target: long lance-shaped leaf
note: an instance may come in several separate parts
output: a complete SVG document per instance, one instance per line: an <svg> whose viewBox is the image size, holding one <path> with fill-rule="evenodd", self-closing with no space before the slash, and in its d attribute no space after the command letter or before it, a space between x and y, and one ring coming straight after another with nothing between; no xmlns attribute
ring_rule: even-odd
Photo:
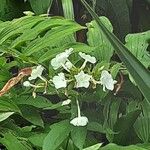
<svg viewBox="0 0 150 150"><path fill-rule="evenodd" d="M142 93L149 103L150 103L150 73L140 62L131 52L127 49L115 35L107 30L107 29L100 20L97 14L96 14L85 0L81 0L81 1L86 8L92 16L96 21L100 28L104 33L105 35L108 39L114 48L116 52L122 61L126 66L126 67L134 79Z"/></svg>

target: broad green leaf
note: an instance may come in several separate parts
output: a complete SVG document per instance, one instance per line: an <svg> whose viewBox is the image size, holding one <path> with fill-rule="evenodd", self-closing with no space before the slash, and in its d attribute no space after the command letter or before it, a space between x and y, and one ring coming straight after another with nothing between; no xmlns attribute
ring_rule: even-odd
<svg viewBox="0 0 150 150"><path fill-rule="evenodd" d="M5 97L1 97L0 100L0 111L5 112L16 112L20 113L20 109L18 107L13 101L7 99L9 98Z"/></svg>
<svg viewBox="0 0 150 150"><path fill-rule="evenodd" d="M132 34L128 34L125 39L126 44L125 45L138 60L147 68L150 66L150 55L148 51L147 50L147 49L149 45L150 35L150 31L145 32Z"/></svg>
<svg viewBox="0 0 150 150"><path fill-rule="evenodd" d="M126 142L131 142L132 138L131 133L132 135L133 130L133 126L136 120L140 114L141 112L140 110L136 110L136 111L131 112L126 115L127 116L121 116L123 117L119 118L114 127L114 131L119 133L117 134L115 134L114 137L113 142L115 142L115 143L124 145L128 144L130 144Z"/></svg>
<svg viewBox="0 0 150 150"><path fill-rule="evenodd" d="M2 135L5 137L1 138L0 139L0 143L4 145L7 149L8 150L32 150L32 148L30 144L28 143L27 143L26 139L22 138L20 138L10 133L6 133Z"/></svg>
<svg viewBox="0 0 150 150"><path fill-rule="evenodd" d="M22 117L26 119L28 121L35 125L43 127L44 125L43 121L40 115L40 114L36 108L31 106L25 105L20 106L22 105L19 106L19 107L21 111L22 115Z"/></svg>
<svg viewBox="0 0 150 150"><path fill-rule="evenodd" d="M21 35L12 42L11 47L14 48L22 44L24 44L24 42L33 40L38 37L38 36L44 32L48 31L46 30L51 30L51 28L53 28L61 26L69 25L73 25L76 24L72 21L64 19L58 18L44 18L43 16L43 21L40 21L40 17L39 19L39 23L35 25L35 26L31 28L29 27L25 30L24 30L22 35ZM35 16L31 17L31 18L35 18L33 17Z"/></svg>
<svg viewBox="0 0 150 150"><path fill-rule="evenodd" d="M50 101L45 98L41 96L36 96L38 97L34 98L31 96L19 96L21 97L16 97L14 100L14 102L18 105L28 105L33 106L37 108L44 108L51 107L53 105Z"/></svg>
<svg viewBox="0 0 150 150"><path fill-rule="evenodd" d="M43 150L56 150L69 135L70 131L71 131L71 127L68 120L64 120L66 121L62 121L53 125L52 126L50 131L44 140L43 146Z"/></svg>
<svg viewBox="0 0 150 150"><path fill-rule="evenodd" d="M37 16L32 17L30 16L26 16L18 19L13 20L10 24L9 27L7 25L0 33L0 44L2 44L7 40L18 35L23 33L26 29L31 28L38 22L42 21L45 18Z"/></svg>
<svg viewBox="0 0 150 150"><path fill-rule="evenodd" d="M43 143L44 140L47 135L46 133L38 133L34 134L29 137L28 138L28 139L33 145L38 147L42 147Z"/></svg>
<svg viewBox="0 0 150 150"><path fill-rule="evenodd" d="M102 143L98 143L100 144L96 144L92 146L82 149L84 150L99 150L100 146L101 148Z"/></svg>
<svg viewBox="0 0 150 150"><path fill-rule="evenodd" d="M87 23L88 30L87 35L87 40L90 46L92 46L96 47L96 49L94 53L95 53L95 56L98 60L103 61L109 62L111 57L112 57L114 49L105 36L102 30L100 30L98 25L97 25L96 21L92 21L89 23ZM111 32L113 31L113 28L110 22L106 17L102 16L103 17L99 17L99 18L104 25L105 25L107 29Z"/></svg>
<svg viewBox="0 0 150 150"><path fill-rule="evenodd" d="M71 132L71 137L74 144L78 149L79 147L79 150L82 150L83 149L83 145L84 145L87 133L87 128L85 127L73 127L73 130Z"/></svg>
<svg viewBox="0 0 150 150"><path fill-rule="evenodd" d="M15 113L13 112L0 112L0 122L6 119L12 115L13 114Z"/></svg>
<svg viewBox="0 0 150 150"><path fill-rule="evenodd" d="M150 91L149 93L150 87L150 74L149 72L139 61L122 43L121 42L113 33L109 32L103 23L102 23L97 15L91 8L85 0L81 0L81 1L83 4L85 6L92 16L96 21L99 26L100 30L102 30L105 35L108 39L114 48L116 52L122 61L126 66L126 67L130 73L141 91L148 102L150 102Z"/></svg>
<svg viewBox="0 0 150 150"><path fill-rule="evenodd" d="M111 143L99 149L102 150L147 150L147 149L139 147L135 145L125 146L121 146Z"/></svg>
<svg viewBox="0 0 150 150"><path fill-rule="evenodd" d="M100 124L96 122L89 122L87 128L88 130L101 133L106 133L106 132L101 124Z"/></svg>
<svg viewBox="0 0 150 150"><path fill-rule="evenodd" d="M57 27L47 32L44 37L40 38L35 41L31 42L29 46L24 50L26 52L24 52L26 56L29 56L34 53L39 51L40 50L49 46L53 46L58 43L59 40L61 40L67 36L75 32L84 28L84 27L81 26L77 24L73 24L75 25L69 25Z"/></svg>
<svg viewBox="0 0 150 150"><path fill-rule="evenodd" d="M36 14L43 14L48 12L48 9L50 9L52 4L53 0L29 0L30 3L33 10Z"/></svg>

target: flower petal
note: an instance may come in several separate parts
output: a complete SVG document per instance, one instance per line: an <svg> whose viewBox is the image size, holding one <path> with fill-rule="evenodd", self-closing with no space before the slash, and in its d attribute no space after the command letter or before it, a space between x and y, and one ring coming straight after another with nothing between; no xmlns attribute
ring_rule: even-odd
<svg viewBox="0 0 150 150"><path fill-rule="evenodd" d="M86 53L79 52L80 57L82 57L84 59L86 59L84 60L93 64L96 63L96 58L92 56L88 55L84 54Z"/></svg>
<svg viewBox="0 0 150 150"><path fill-rule="evenodd" d="M71 120L70 123L71 124L75 126L86 126L88 122L88 118L84 116L80 116L82 117L77 117Z"/></svg>
<svg viewBox="0 0 150 150"><path fill-rule="evenodd" d="M52 81L54 84L56 89L63 88L67 86L67 80L66 82L64 73L59 73L58 76L54 76L52 80Z"/></svg>
<svg viewBox="0 0 150 150"><path fill-rule="evenodd" d="M93 77L91 75L85 74L82 70L81 72L74 76L76 80L76 88L78 88L83 87L88 88L90 84L90 79Z"/></svg>

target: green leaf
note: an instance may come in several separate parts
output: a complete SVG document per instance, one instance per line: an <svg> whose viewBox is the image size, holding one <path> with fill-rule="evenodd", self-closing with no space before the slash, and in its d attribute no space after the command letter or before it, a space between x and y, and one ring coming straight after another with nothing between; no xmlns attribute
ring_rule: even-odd
<svg viewBox="0 0 150 150"><path fill-rule="evenodd" d="M81 0L81 1L83 4L85 6L92 16L96 21L99 26L100 30L102 30L105 35L108 39L114 48L116 52L125 65L137 84L139 88L148 102L150 102L150 75L149 71L145 68L133 54L127 49L115 35L108 30L107 29L103 23L102 23L97 15L91 8L85 0Z"/></svg>
<svg viewBox="0 0 150 150"><path fill-rule="evenodd" d="M5 97L1 97L0 100L0 111L5 112L16 112L20 113L20 109L18 107L13 101L7 99L9 98Z"/></svg>
<svg viewBox="0 0 150 150"><path fill-rule="evenodd" d="M27 143L26 139L23 139L22 137L22 139L10 133L6 133L2 135L5 137L1 138L0 139L0 143L2 143L7 149L8 150L32 150L31 144L30 146L29 143Z"/></svg>
<svg viewBox="0 0 150 150"><path fill-rule="evenodd" d="M9 25L10 26L6 26L0 33L0 44L3 44L7 40L11 38L24 32L26 29L31 28L38 22L44 20L44 18L43 17L35 16L34 17L30 16L24 16L26 17L22 17L18 19L13 20Z"/></svg>
<svg viewBox="0 0 150 150"><path fill-rule="evenodd" d="M102 144L100 143L98 144L96 144L92 146L82 149L84 150L99 150L99 148L100 148Z"/></svg>
<svg viewBox="0 0 150 150"><path fill-rule="evenodd" d="M26 56L30 56L32 54L49 46L53 46L58 43L59 40L61 40L67 36L79 30L83 29L83 27L77 24L75 24L71 25L61 26L53 29L47 32L43 38L40 38L35 41L31 42L29 46L24 50Z"/></svg>
<svg viewBox="0 0 150 150"><path fill-rule="evenodd" d="M141 106L143 111L143 112L137 119L134 125L134 127L135 131L138 136L144 143L148 143L150 138L150 130L149 126L150 122L150 111L149 106L147 102L147 101L144 100L139 107Z"/></svg>
<svg viewBox="0 0 150 150"><path fill-rule="evenodd" d="M38 147L42 147L44 140L47 135L46 133L37 133L35 134L34 134L29 137L28 136L28 140L35 146Z"/></svg>
<svg viewBox="0 0 150 150"><path fill-rule="evenodd" d="M15 113L13 112L0 112L0 122L6 119L13 114Z"/></svg>
<svg viewBox="0 0 150 150"><path fill-rule="evenodd" d="M87 128L88 130L101 133L106 133L106 132L101 124L100 124L96 122L89 122Z"/></svg>
<svg viewBox="0 0 150 150"><path fill-rule="evenodd" d="M87 128L85 127L73 127L73 130L71 132L71 137L74 144L78 149L79 147L79 150L82 150L83 149L83 145L84 145L87 133Z"/></svg>
<svg viewBox="0 0 150 150"><path fill-rule="evenodd" d="M48 31L46 30L51 30L51 28L62 26L69 25L74 25L75 23L69 20L67 20L60 18L50 18L39 17L39 18L39 22L35 25L33 26L35 27L30 28L30 26L25 30L24 30L22 35L21 35L12 42L11 47L14 48L18 47L18 46L23 44L27 41L29 41L33 40L42 34L42 33ZM30 18L32 21L35 17L36 16L31 16ZM40 20L42 18L43 18L43 21ZM27 19L27 23L29 22Z"/></svg>
<svg viewBox="0 0 150 150"><path fill-rule="evenodd" d="M47 13L48 9L50 9L52 4L53 0L29 0L30 3L33 10L36 14L42 14Z"/></svg>
<svg viewBox="0 0 150 150"><path fill-rule="evenodd" d="M125 146L121 146L111 143L99 149L102 150L147 150L147 149L139 147L135 145Z"/></svg>
<svg viewBox="0 0 150 150"><path fill-rule="evenodd" d="M51 107L53 105L50 101L45 98L41 96L36 96L38 97L34 98L31 96L19 96L21 97L16 97L13 101L18 105L28 105L33 106L37 108L44 108Z"/></svg>
<svg viewBox="0 0 150 150"><path fill-rule="evenodd" d="M150 66L150 55L148 51L147 50L147 49L149 45L150 35L150 31L145 32L132 34L128 34L125 39L126 43L125 45L138 60L147 68Z"/></svg>
<svg viewBox="0 0 150 150"><path fill-rule="evenodd" d="M43 149L44 150L56 150L68 136L71 130L71 127L68 120L64 120L66 121L62 121L51 126L51 130L48 134L44 140Z"/></svg>
<svg viewBox="0 0 150 150"><path fill-rule="evenodd" d="M28 121L35 125L43 127L44 125L43 121L38 111L35 107L24 105L21 106L21 104L19 107L21 111L22 115L22 117L26 119Z"/></svg>
<svg viewBox="0 0 150 150"><path fill-rule="evenodd" d="M124 145L129 144L126 142L130 141L131 143L132 138L131 134L133 130L133 126L136 120L140 114L141 112L140 110L136 110L136 111L131 112L126 115L127 116L121 116L123 117L119 118L114 127L114 131L116 132L120 132L119 133L114 135L113 143L114 141L115 143Z"/></svg>
<svg viewBox="0 0 150 150"><path fill-rule="evenodd" d="M97 25L96 21L92 21L89 23L87 23L88 30L87 35L87 40L90 46L92 46L97 47L94 53L95 53L95 56L98 60L103 61L109 62L111 57L112 57L114 49L105 36L102 30L100 30L98 25ZM103 16L99 17L99 18L104 25L105 25L107 29L111 32L113 31L113 28L110 22L106 17Z"/></svg>

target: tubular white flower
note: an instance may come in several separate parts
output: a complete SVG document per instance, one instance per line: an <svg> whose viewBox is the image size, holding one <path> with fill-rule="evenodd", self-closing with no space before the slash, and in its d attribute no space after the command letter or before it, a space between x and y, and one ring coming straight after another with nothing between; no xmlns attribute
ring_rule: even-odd
<svg viewBox="0 0 150 150"><path fill-rule="evenodd" d="M73 64L69 61L68 60L65 64L65 66L68 67L66 68L70 70L73 66Z"/></svg>
<svg viewBox="0 0 150 150"><path fill-rule="evenodd" d="M67 80L66 82L64 73L59 73L58 76L54 76L52 80L53 84L54 84L56 89L63 88L65 88L67 85Z"/></svg>
<svg viewBox="0 0 150 150"><path fill-rule="evenodd" d="M94 57L81 52L79 52L80 58L81 56L84 60L85 59L86 62L89 62L93 64L96 63L96 58Z"/></svg>
<svg viewBox="0 0 150 150"><path fill-rule="evenodd" d="M64 50L66 51L61 53L57 55L56 56L56 57L51 60L51 64L54 70L58 69L59 68L64 66L68 59L68 58L71 54L73 50L71 47L70 49ZM66 69L65 67L64 69Z"/></svg>
<svg viewBox="0 0 150 150"><path fill-rule="evenodd" d="M61 105L63 106L67 105L71 103L71 101L72 100L68 99L64 101L63 101Z"/></svg>
<svg viewBox="0 0 150 150"><path fill-rule="evenodd" d="M81 114L78 100L75 102L77 102L78 116L71 120L70 123L71 124L75 126L86 126L88 122L88 118L85 116L81 116Z"/></svg>
<svg viewBox="0 0 150 150"><path fill-rule="evenodd" d="M117 82L116 80L113 80L112 76L107 70L103 70L101 74L100 80L100 84L104 85L103 86L103 91L107 91L104 89L107 88L107 89L112 91L114 88L114 84L118 83Z"/></svg>
<svg viewBox="0 0 150 150"><path fill-rule="evenodd" d="M76 80L76 88L83 87L88 88L90 84L90 79L93 77L91 75L85 74L82 70L81 72L74 76Z"/></svg>
<svg viewBox="0 0 150 150"><path fill-rule="evenodd" d="M81 117L77 117L71 120L70 123L75 126L86 126L88 122L88 118L84 116L79 116Z"/></svg>
<svg viewBox="0 0 150 150"><path fill-rule="evenodd" d="M33 80L39 77L40 79L41 77L43 81L43 78L41 76L43 72L44 68L43 66L39 65L35 68L33 69L32 70L31 76L27 79L32 80Z"/></svg>
<svg viewBox="0 0 150 150"><path fill-rule="evenodd" d="M32 86L30 85L32 84L28 81L24 81L26 82L23 82L23 86L28 87Z"/></svg>

